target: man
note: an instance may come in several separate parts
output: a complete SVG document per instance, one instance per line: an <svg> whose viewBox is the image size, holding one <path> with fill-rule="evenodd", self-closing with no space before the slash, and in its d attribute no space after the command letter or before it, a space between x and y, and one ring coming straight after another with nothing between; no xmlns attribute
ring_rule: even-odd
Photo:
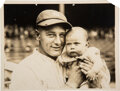
<svg viewBox="0 0 120 91"><path fill-rule="evenodd" d="M16 90L32 90L51 89L56 89L73 88L77 88L80 81L76 78L79 78L80 74L79 73L79 66L75 66L74 69L69 77L68 81L66 81L64 77L62 71L62 67L57 63L59 62L55 61L56 59L61 53L64 46L64 39L66 31L66 30L71 28L72 27L70 23L68 23L66 17L61 13L57 11L53 10L43 10L38 16L36 21L37 27L37 39L39 43L39 48L34 51L33 54L23 60L14 71L13 74L11 83L10 88ZM86 63L83 63L83 68L86 69L88 65L91 69L94 63L88 62Z"/></svg>

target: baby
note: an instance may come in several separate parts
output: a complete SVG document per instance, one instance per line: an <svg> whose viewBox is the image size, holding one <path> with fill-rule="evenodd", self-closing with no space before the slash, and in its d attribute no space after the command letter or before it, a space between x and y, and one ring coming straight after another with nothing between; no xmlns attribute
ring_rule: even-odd
<svg viewBox="0 0 120 91"><path fill-rule="evenodd" d="M84 74L81 70L80 75L81 73L80 77L81 75L80 79L81 79L80 85L81 84L87 80L94 80L96 76L96 75L99 71L101 67L101 60L100 53L99 49L98 49L94 47L89 47L88 39L88 35L86 30L80 27L74 27L71 29L72 30L68 32L66 36L66 42L64 51L61 55L61 56L58 57L58 59L60 63L65 69L65 74L67 75L71 74L70 73L69 69L75 61L77 66L80 65L81 62L85 62L82 60L87 59L91 61L93 61L94 64L91 70L86 73L88 74ZM68 78L69 80L69 77Z"/></svg>

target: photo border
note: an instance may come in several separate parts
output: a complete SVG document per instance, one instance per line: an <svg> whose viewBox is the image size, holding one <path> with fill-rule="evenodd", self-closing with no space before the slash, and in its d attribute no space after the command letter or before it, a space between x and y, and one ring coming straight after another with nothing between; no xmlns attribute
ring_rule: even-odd
<svg viewBox="0 0 120 91"><path fill-rule="evenodd" d="M56 0L43 0L45 1L39 0L25 0L27 1L21 0L6 0L4 4L107 4L108 3L109 5L109 2L105 0L67 0L69 1L65 0L60 0L62 1ZM119 56L119 18L118 14L119 16L119 11L120 11L118 7L115 6L115 86L116 84L115 88L111 88L110 91L113 90L120 90L120 69L119 65L120 67ZM1 50L1 91L4 91L4 79L3 80L2 78L4 78L4 63L5 58L4 49L4 5L3 6L0 10L0 16L2 16L1 19L0 27L2 31L1 32L1 48L0 52ZM105 90L103 89L97 89L98 91L101 90ZM85 91L89 91L92 89L89 89ZM94 89L91 90L94 91L94 90L97 91ZM106 90L108 91L107 88ZM26 91L28 90L23 90Z"/></svg>

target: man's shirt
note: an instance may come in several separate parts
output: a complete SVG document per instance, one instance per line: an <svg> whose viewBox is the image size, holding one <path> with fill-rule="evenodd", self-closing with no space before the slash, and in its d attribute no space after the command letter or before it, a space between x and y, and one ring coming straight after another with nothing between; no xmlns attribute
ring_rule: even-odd
<svg viewBox="0 0 120 91"><path fill-rule="evenodd" d="M18 65L14 71L12 77L11 86L10 84L10 89L19 90L33 90L50 89L59 89L63 87L64 83L64 81L62 73L62 69L57 62L50 58L42 54L37 51L34 51L32 55L31 55L26 58L19 64Z"/></svg>

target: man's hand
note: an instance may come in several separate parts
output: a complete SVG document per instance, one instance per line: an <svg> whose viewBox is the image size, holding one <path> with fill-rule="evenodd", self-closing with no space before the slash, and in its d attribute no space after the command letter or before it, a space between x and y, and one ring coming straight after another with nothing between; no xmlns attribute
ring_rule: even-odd
<svg viewBox="0 0 120 91"><path fill-rule="evenodd" d="M100 62L102 63L97 66L100 66L101 64L101 68L99 69L97 70L99 70L95 78L96 79L92 79L88 77L85 78L88 78L89 84L90 86L88 87L95 88L109 88L110 76L109 71L107 67L105 62L103 61ZM82 72L87 76L89 72L90 72L93 67L95 63L91 60L86 58L85 57L83 62L81 62L80 67Z"/></svg>
<svg viewBox="0 0 120 91"><path fill-rule="evenodd" d="M78 88L80 85L85 79L85 75L82 73L79 65L77 65L77 62L74 62L70 68L67 73L68 75L68 80L66 84L72 88Z"/></svg>
<svg viewBox="0 0 120 91"><path fill-rule="evenodd" d="M92 68L94 64L93 62L87 59L83 59L83 62L80 63L80 67L82 72L86 75L87 75L87 74Z"/></svg>

